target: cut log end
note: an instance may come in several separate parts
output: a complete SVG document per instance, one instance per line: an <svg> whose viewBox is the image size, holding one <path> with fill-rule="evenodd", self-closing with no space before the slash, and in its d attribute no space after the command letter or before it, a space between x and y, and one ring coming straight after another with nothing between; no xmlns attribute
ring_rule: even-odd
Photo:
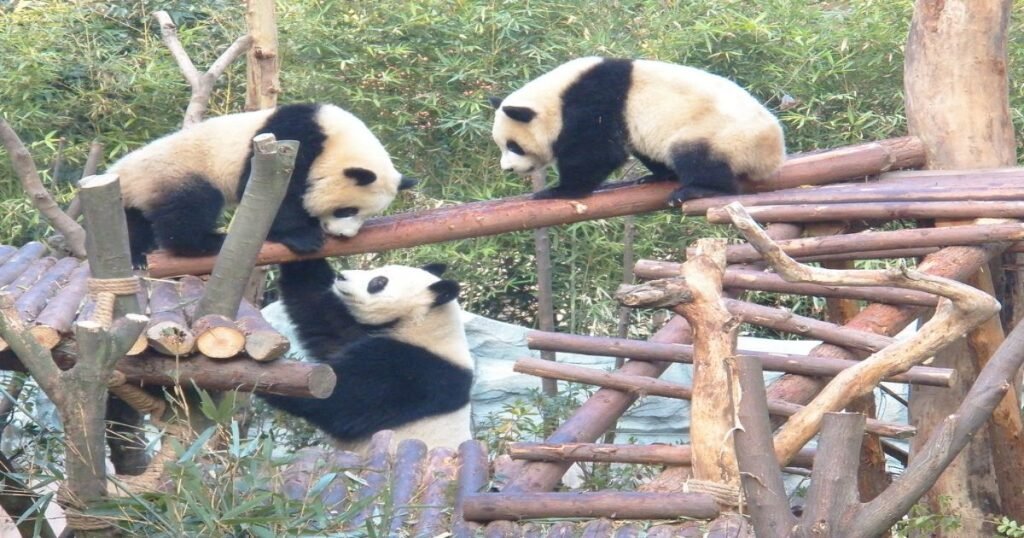
<svg viewBox="0 0 1024 538"><path fill-rule="evenodd" d="M161 354L172 356L182 356L190 354L195 350L196 340L191 331L179 324L169 321L164 321L152 325L145 331L145 335L150 345Z"/></svg>
<svg viewBox="0 0 1024 538"><path fill-rule="evenodd" d="M193 323L192 329L195 335L196 346L201 353L211 358L218 359L225 359L233 357L242 352L245 346L245 338L243 333L236 328L233 321L221 315L211 314L200 318Z"/></svg>
<svg viewBox="0 0 1024 538"><path fill-rule="evenodd" d="M325 364L317 364L310 372L308 376L308 384L309 390L312 396L319 399L323 399L329 397L333 392L336 385L336 377L331 367Z"/></svg>
<svg viewBox="0 0 1024 538"><path fill-rule="evenodd" d="M60 343L61 339L60 333L55 329L51 327L43 325L38 325L30 328L30 333L35 340L43 347L47 349L52 349Z"/></svg>
<svg viewBox="0 0 1024 538"><path fill-rule="evenodd" d="M80 189L99 188L118 180L119 176L116 174L100 174L87 177L79 181L79 185Z"/></svg>
<svg viewBox="0 0 1024 538"><path fill-rule="evenodd" d="M245 350L248 355L255 360L263 362L274 360L284 355L290 348L290 343L284 336L279 333L272 331L259 331L245 335Z"/></svg>
<svg viewBox="0 0 1024 538"><path fill-rule="evenodd" d="M126 353L127 356L135 356L139 355L145 351L148 347L148 342L144 334L140 334L139 336Z"/></svg>

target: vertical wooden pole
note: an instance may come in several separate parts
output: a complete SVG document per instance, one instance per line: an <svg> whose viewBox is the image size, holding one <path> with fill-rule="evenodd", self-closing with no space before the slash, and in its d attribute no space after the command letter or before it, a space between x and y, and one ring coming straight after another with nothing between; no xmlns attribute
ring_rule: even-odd
<svg viewBox="0 0 1024 538"><path fill-rule="evenodd" d="M917 0L907 43L904 78L909 131L925 144L928 169L983 168L1011 166L1016 162L1014 134L1009 112L1007 65L1007 37L1011 0ZM964 535L982 535L988 532L982 525L986 513L1004 513L1017 520L1024 518L1024 448L1017 397L1009 393L1000 408L1014 413L996 412L991 423L991 446L984 432L945 471L929 494L929 504L938 511L940 497L949 498L948 508L960 515L965 527L955 532ZM963 386L938 392L915 387L910 408L912 419L920 432L914 441L928 439L932 430L954 411L977 372L977 364L987 361L987 355L1004 337L998 322L987 323L975 330L970 337L971 346L955 345L936 356L934 366L957 367ZM992 294L991 280L980 274L971 283ZM925 448L918 441L911 444L912 459Z"/></svg>
<svg viewBox="0 0 1024 538"><path fill-rule="evenodd" d="M538 228L534 231L536 266L537 276L538 328L543 331L554 331L553 292L553 281L550 240L548 228ZM557 395L557 380L544 378L542 382L542 391L545 396L552 397ZM531 175L532 187L535 192L543 190L545 186L546 173L540 172ZM541 351L541 358L553 361L557 359L553 351ZM553 424L550 428L546 428L547 432L553 430Z"/></svg>
<svg viewBox="0 0 1024 538"><path fill-rule="evenodd" d="M277 95L281 92L279 79L280 65L275 7L275 0L246 0L246 23L253 41L252 45L247 52L247 79L246 110L256 110L277 107Z"/></svg>

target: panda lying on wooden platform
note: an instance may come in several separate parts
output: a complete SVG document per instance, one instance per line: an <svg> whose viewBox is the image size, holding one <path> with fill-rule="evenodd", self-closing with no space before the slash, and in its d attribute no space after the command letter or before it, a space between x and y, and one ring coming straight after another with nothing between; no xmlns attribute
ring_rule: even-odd
<svg viewBox="0 0 1024 538"><path fill-rule="evenodd" d="M370 270L348 270L335 274L325 259L282 264L279 284L285 309L295 327L301 345L308 351L311 359L331 365L337 376L337 387L328 399L311 399L270 395L262 396L271 405L308 421L331 436L342 449L364 451L373 433L383 429L395 430L394 443L410 437L424 441L428 447L454 447L471 438L470 391L473 379L473 367L457 298L460 288L457 282L440 278L446 267L438 263L419 268L392 265Z"/></svg>

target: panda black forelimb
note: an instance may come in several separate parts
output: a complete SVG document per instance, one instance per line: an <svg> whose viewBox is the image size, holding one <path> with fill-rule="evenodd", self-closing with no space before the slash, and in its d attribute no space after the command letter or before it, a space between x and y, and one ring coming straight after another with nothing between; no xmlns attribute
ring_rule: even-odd
<svg viewBox="0 0 1024 538"><path fill-rule="evenodd" d="M278 283L283 304L305 349L314 357L325 357L334 356L353 342L367 333L367 328L358 323L338 296L331 291L336 275L326 259L315 259L280 264L281 273Z"/></svg>

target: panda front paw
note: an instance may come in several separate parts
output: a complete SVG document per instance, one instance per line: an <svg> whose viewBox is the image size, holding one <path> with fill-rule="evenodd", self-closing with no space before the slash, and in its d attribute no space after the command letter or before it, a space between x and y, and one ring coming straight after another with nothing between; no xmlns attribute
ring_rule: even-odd
<svg viewBox="0 0 1024 538"><path fill-rule="evenodd" d="M668 200L668 205L675 207L681 206L685 201L703 198L722 196L729 194L719 191L700 187L684 186L673 191Z"/></svg>
<svg viewBox="0 0 1024 538"><path fill-rule="evenodd" d="M325 242L324 234L318 229L299 232L294 231L276 236L267 238L273 241L278 242L284 245L296 254L309 254L320 250L323 246Z"/></svg>

